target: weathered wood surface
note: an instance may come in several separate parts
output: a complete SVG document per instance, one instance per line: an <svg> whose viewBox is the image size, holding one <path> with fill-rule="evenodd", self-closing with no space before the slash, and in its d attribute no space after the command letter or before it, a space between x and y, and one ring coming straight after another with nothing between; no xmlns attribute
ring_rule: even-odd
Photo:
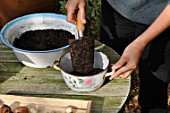
<svg viewBox="0 0 170 113"><path fill-rule="evenodd" d="M91 109L91 101L89 100L83 100L67 99L49 98L43 98L26 96L22 96L4 95L0 95L0 106L4 104L9 105L12 111L16 108L20 106L26 106L29 110L30 111L35 111L30 113L66 113L67 109L68 111L68 106L72 108L73 113L90 113Z"/></svg>
<svg viewBox="0 0 170 113"><path fill-rule="evenodd" d="M82 93L73 91L68 88L65 83L60 72L52 68L40 69L28 67L21 64L17 59L13 53L9 48L2 44L1 40L0 43L0 93L3 94L24 95L38 96L45 97L57 98L72 99L77 99L92 100L92 113L117 113L121 109L123 105L126 100L130 90L130 78L126 79L116 78L114 80L110 81L107 79L101 88L95 91L86 93ZM111 63L115 63L119 58L120 57L115 51L101 43L97 42L96 43L96 48L94 48L98 51L101 51L107 55L108 55L109 59Z"/></svg>

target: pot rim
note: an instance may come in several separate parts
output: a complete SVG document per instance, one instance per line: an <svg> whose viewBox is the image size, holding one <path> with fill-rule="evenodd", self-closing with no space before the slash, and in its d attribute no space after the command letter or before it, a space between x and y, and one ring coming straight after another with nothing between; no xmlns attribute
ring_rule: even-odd
<svg viewBox="0 0 170 113"><path fill-rule="evenodd" d="M83 78L94 76L96 76L102 73L103 73L108 70L108 69L110 62L108 56L102 52L96 51L93 52L103 53L101 54L105 55L109 62L106 68L104 69L102 69L104 70L96 74L92 74L85 76L78 75L70 74L69 72L63 71L65 70L61 68L60 63L61 60L65 55L71 53L69 52L68 52L61 56L61 58L59 60L59 66L60 70L68 74L69 75L77 77L82 77L80 78L84 77Z"/></svg>
<svg viewBox="0 0 170 113"><path fill-rule="evenodd" d="M66 20L66 16L62 14L48 13L33 13L35 14L30 14L23 16L17 18L12 20L5 25L1 30L0 34L0 38L5 45L14 50L21 51L21 52L36 53L44 53L55 52L61 50L62 50L69 47L69 45L64 46L56 49L46 50L37 51L27 50L22 49L18 48L15 47L6 40L6 38L4 38L5 36L6 31L14 24L17 22L22 20L25 19L36 17L46 17L53 16L53 17L61 19ZM68 23L73 25L75 26L74 24L70 23Z"/></svg>

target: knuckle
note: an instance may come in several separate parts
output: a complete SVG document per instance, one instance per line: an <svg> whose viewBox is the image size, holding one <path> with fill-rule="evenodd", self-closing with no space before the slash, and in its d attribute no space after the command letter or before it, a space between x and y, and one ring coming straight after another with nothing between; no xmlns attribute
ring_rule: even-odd
<svg viewBox="0 0 170 113"><path fill-rule="evenodd" d="M137 68L137 65L136 64L132 64L131 67L133 70Z"/></svg>
<svg viewBox="0 0 170 113"><path fill-rule="evenodd" d="M79 7L84 7L82 8L86 7L86 4L85 3L81 3L80 2Z"/></svg>
<svg viewBox="0 0 170 113"><path fill-rule="evenodd" d="M127 57L127 55L126 54L122 54L122 57L126 59Z"/></svg>
<svg viewBox="0 0 170 113"><path fill-rule="evenodd" d="M67 18L66 21L71 22L71 18Z"/></svg>

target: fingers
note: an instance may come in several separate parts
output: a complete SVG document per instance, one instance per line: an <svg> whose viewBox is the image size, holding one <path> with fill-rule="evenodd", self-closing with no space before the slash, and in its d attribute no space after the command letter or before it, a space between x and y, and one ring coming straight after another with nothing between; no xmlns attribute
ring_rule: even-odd
<svg viewBox="0 0 170 113"><path fill-rule="evenodd" d="M127 71L127 72L120 75L118 76L121 78L127 78L132 74L133 70L129 70L131 71Z"/></svg>
<svg viewBox="0 0 170 113"><path fill-rule="evenodd" d="M123 55L118 61L116 64L111 67L112 70L116 70L114 74L109 78L111 80L117 76L121 77L122 78L126 78L136 69L136 65L134 65L134 62L130 61L128 61L130 60L125 57Z"/></svg>
<svg viewBox="0 0 170 113"><path fill-rule="evenodd" d="M67 21L72 23L76 24L76 19L75 10L71 9L73 10L68 10L67 17Z"/></svg>
<svg viewBox="0 0 170 113"><path fill-rule="evenodd" d="M84 23L85 25L86 22L86 18L85 20L86 14L85 6L86 8L85 4L81 3L78 8L79 8L80 14L80 18L83 24Z"/></svg>
<svg viewBox="0 0 170 113"><path fill-rule="evenodd" d="M75 13L76 9L76 6L70 7L73 6L69 4L69 2L67 2L67 5L66 3L65 7L67 10L67 21L72 23L76 24L76 17Z"/></svg>
<svg viewBox="0 0 170 113"><path fill-rule="evenodd" d="M109 79L111 80L117 76L121 77L122 78L126 78L133 72L133 68L132 70L131 67L127 65L126 65L122 67L117 70Z"/></svg>
<svg viewBox="0 0 170 113"><path fill-rule="evenodd" d="M86 18L85 20L86 14L86 9L85 11L86 7L86 2L81 1L83 2L78 1L80 2L72 1L68 1L66 5L65 6L66 10L67 8L67 21L72 23L76 24L76 14L77 16L76 11L78 8L80 12L80 20L83 21L81 22L85 24L86 22Z"/></svg>

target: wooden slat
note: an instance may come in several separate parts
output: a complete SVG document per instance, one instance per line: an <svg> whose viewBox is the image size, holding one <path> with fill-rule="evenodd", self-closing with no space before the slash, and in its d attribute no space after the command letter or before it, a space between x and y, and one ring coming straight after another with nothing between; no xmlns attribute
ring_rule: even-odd
<svg viewBox="0 0 170 113"><path fill-rule="evenodd" d="M0 51L0 62L20 62L18 60L12 51L6 51L4 52Z"/></svg>
<svg viewBox="0 0 170 113"><path fill-rule="evenodd" d="M2 93L9 93L10 89L13 89L10 91L15 92L20 92L18 91L25 92L30 94L35 93L35 94L39 93L42 94L46 93L51 94L59 94L76 95L88 95L105 96L127 96L128 94L128 90L125 89L130 88L128 83L124 83L123 79L122 82L123 83L114 83L114 81L113 79L113 83L109 83L103 86L99 89L93 92L84 92L82 93L73 91L68 88L65 83L62 79L55 80L54 78L48 78L50 79L44 78L32 77L25 79L27 77L21 77L20 80L18 76L17 79L15 77L11 77L8 81L1 83ZM43 85L40 85L41 84ZM115 93L112 93L113 92Z"/></svg>
<svg viewBox="0 0 170 113"><path fill-rule="evenodd" d="M1 104L4 104L11 105L12 110L13 109L19 106L28 106L26 107L31 108L31 106L34 106L34 108L32 107L33 109L38 108L40 108L40 111L43 110L42 112L48 112L56 110L61 112L64 113L65 113L67 106L74 106L77 113L90 113L91 105L91 101L83 100L75 100L69 99L49 98L30 97L26 96L28 97L21 96L5 95L0 95ZM88 110L89 112L86 111Z"/></svg>
<svg viewBox="0 0 170 113"><path fill-rule="evenodd" d="M89 101L81 100L82 101L78 100L64 99L58 99L46 98L30 97L19 96L7 95L0 95L0 97L1 101L9 103L11 102L12 103L16 101L20 102L24 104L34 103L40 105L49 106L47 105L51 106L66 107L69 105L77 106L77 107L81 109L86 109L87 107L87 103L88 105Z"/></svg>
<svg viewBox="0 0 170 113"><path fill-rule="evenodd" d="M0 41L0 45L4 44L3 43L1 39Z"/></svg>
<svg viewBox="0 0 170 113"><path fill-rule="evenodd" d="M12 51L9 47L5 46L7 45L0 44L0 52L5 51Z"/></svg>
<svg viewBox="0 0 170 113"><path fill-rule="evenodd" d="M18 72L23 68L23 65L20 63L19 62L15 63L11 62L13 63L7 62L0 62L0 72ZM2 73L0 73L1 76Z"/></svg>

